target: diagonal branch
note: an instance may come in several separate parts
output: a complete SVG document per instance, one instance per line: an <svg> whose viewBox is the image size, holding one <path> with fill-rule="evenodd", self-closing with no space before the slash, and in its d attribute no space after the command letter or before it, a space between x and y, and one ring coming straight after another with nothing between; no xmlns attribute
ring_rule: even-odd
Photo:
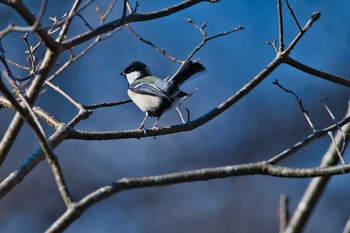
<svg viewBox="0 0 350 233"><path fill-rule="evenodd" d="M46 1L44 0L41 7L38 18L36 18L28 8L24 5L22 1L18 0L14 0L10 1L1 0L0 2L2 2L8 5L18 12L28 25L32 25L32 27L34 31L38 36L44 42L48 48L54 51L59 51L62 49L61 45L54 40L47 32L43 27L42 29L40 22L40 18L43 14L46 7ZM10 25L10 27L14 27L12 26Z"/></svg>
<svg viewBox="0 0 350 233"><path fill-rule="evenodd" d="M316 76L329 81L345 86L350 87L350 80L347 80L335 75L329 74L325 72L312 68L301 63L288 56L285 61L285 62L293 67L311 75Z"/></svg>
<svg viewBox="0 0 350 233"><path fill-rule="evenodd" d="M273 84L278 86L281 89L287 93L292 94L295 98L298 104L300 109L304 115L304 116L312 130L315 132L317 131L310 117L308 112L304 107L302 101L302 100L293 90L285 88L285 87L281 85L277 79L273 82Z"/></svg>
<svg viewBox="0 0 350 233"><path fill-rule="evenodd" d="M46 134L39 121L32 110L30 105L26 99L20 91L21 90L17 87L18 94L24 104L23 108L18 102L12 95L11 93L6 87L2 81L1 76L0 77L0 91L4 93L7 98L16 109L17 112L26 120L33 130L38 139L44 153L52 171L54 176L60 193L67 207L69 207L72 205L73 201L69 193L63 177L63 175L58 162L57 158L52 149L47 139Z"/></svg>
<svg viewBox="0 0 350 233"><path fill-rule="evenodd" d="M103 25L95 29L77 36L68 40L62 42L62 44L65 49L68 49L78 45L95 37L102 34L124 25L128 23L135 22L146 21L155 19L167 16L188 8L201 2L207 1L209 0L186 0L180 3L161 10L152 12L139 14L135 12L119 19ZM213 3L217 1L215 1L209 1Z"/></svg>
<svg viewBox="0 0 350 233"><path fill-rule="evenodd" d="M302 29L295 15L293 10L290 5L288 0L286 0L286 4L289 11L289 12L294 20L300 32L301 30L302 32Z"/></svg>
<svg viewBox="0 0 350 233"><path fill-rule="evenodd" d="M303 28L294 39L288 46L286 50L283 52L287 55L288 55L302 37L308 30L313 24L314 23L320 18L321 14L320 12L314 12L311 16L311 17Z"/></svg>
<svg viewBox="0 0 350 233"><path fill-rule="evenodd" d="M318 201L321 197L329 181L330 176L313 178L308 187L298 205L297 208L293 214L285 232L286 233L295 233L302 232L302 230L305 226L308 220ZM325 168L332 166L338 163L339 159L337 151L337 147L345 143L346 145L349 141L350 129L350 124L346 124L341 131L340 129L335 137L336 144L331 143L321 162L320 167ZM346 116L346 117L350 117L350 102ZM343 134L348 135L348 136L345 140Z"/></svg>
<svg viewBox="0 0 350 233"><path fill-rule="evenodd" d="M67 18L62 28L56 41L60 43L64 38L66 35L68 31L68 29L74 17L76 11L81 3L82 0L75 0L75 1L69 13L68 14Z"/></svg>
<svg viewBox="0 0 350 233"><path fill-rule="evenodd" d="M178 59L177 58L172 56L165 51L164 49L159 47L155 45L150 41L145 39L138 34L129 24L126 24L126 27L140 40L145 43L149 45L153 48L159 52L163 55L170 59L170 60L181 64L182 62Z"/></svg>
<svg viewBox="0 0 350 233"><path fill-rule="evenodd" d="M316 139L326 135L330 132L331 132L340 128L338 127L346 126L344 125L349 124L350 120L350 116L347 116L340 121L330 126L323 129L324 130L319 130L314 132L308 136L303 140L297 143L291 147L280 153L267 161L268 163L272 164L276 164L289 156L293 154L310 143Z"/></svg>
<svg viewBox="0 0 350 233"><path fill-rule="evenodd" d="M39 94L42 86L46 78L53 66L59 54L55 53L50 50L47 50L44 58L39 70L41 70L40 74L38 74L32 83L27 92L28 101L31 105ZM8 153L20 131L23 125L24 121L21 114L17 112L11 122L0 143L0 161L4 161Z"/></svg>

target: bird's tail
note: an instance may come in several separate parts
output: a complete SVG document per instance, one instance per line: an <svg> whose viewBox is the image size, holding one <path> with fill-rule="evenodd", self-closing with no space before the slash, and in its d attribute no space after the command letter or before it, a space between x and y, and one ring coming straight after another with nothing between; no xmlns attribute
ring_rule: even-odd
<svg viewBox="0 0 350 233"><path fill-rule="evenodd" d="M196 61L187 61L183 63L178 71L171 77L166 79L165 81L168 82L172 82L175 86L179 86L180 85L192 76L206 69L203 65Z"/></svg>

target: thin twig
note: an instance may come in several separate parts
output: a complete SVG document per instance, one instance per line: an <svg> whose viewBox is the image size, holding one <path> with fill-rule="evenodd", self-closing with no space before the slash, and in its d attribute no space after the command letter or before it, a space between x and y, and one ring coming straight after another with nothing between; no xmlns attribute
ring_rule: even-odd
<svg viewBox="0 0 350 233"><path fill-rule="evenodd" d="M320 18L321 14L320 12L315 12L313 13L312 13L311 17L308 21L303 28L288 46L286 50L285 49L285 53L287 56L291 52L294 47L302 37L308 30L313 24L314 23Z"/></svg>
<svg viewBox="0 0 350 233"><path fill-rule="evenodd" d="M124 99L126 100L122 100L114 102L105 102L97 104L89 105L83 105L83 108L89 110L95 109L99 108L108 107L116 106L128 103L132 102L131 101L131 99Z"/></svg>
<svg viewBox="0 0 350 233"><path fill-rule="evenodd" d="M346 135L342 130L340 126L338 128L339 133L342 133L344 143L338 147L334 138L332 132L329 132L328 134L330 137L332 141L335 145L339 159L344 165L345 163L345 161L343 157L342 152L344 151L345 147ZM323 102L324 106L325 107L333 122L336 123L336 120L332 112L329 108L325 102L327 101L327 99L325 100L320 100Z"/></svg>
<svg viewBox="0 0 350 233"><path fill-rule="evenodd" d="M189 61L207 42L216 38L230 34L237 31L245 29L244 28L244 27L240 25L235 28L231 30L219 33L213 36L208 37L207 34L208 33L204 30L205 26L206 28L207 22L205 22L200 26L195 23L194 22L192 19L188 18L184 19L199 30L202 35L202 40L200 44L194 48L192 52L189 54L185 60L185 61Z"/></svg>
<svg viewBox="0 0 350 233"><path fill-rule="evenodd" d="M100 17L100 25L104 25L102 24L104 23L106 18L108 17L115 6L115 5L117 1L115 0L113 0L104 14L103 15L98 7L96 7L96 11L97 11ZM125 2L124 0L124 4L125 6Z"/></svg>
<svg viewBox="0 0 350 233"><path fill-rule="evenodd" d="M272 83L277 86L284 91L293 95L297 101L299 106L307 121L311 128L312 128L313 132L315 132L317 131L313 124L309 115L308 111L306 111L302 103L302 99L299 98L299 97L293 90L287 89L280 84L277 79Z"/></svg>
<svg viewBox="0 0 350 233"><path fill-rule="evenodd" d="M64 24L63 25L58 37L56 40L58 42L62 42L62 41L66 35L71 22L72 21L79 6L82 0L75 0L75 1L69 13L68 14L67 18Z"/></svg>
<svg viewBox="0 0 350 233"><path fill-rule="evenodd" d="M346 164L346 163L342 155L342 153L338 146L332 133L333 132L328 132L328 134L331 139L331 140L335 146L335 149L337 153L337 155L342 164ZM345 145L340 145L340 147L342 147ZM344 133L343 136L344 138ZM343 133L342 131L341 133Z"/></svg>
<svg viewBox="0 0 350 233"><path fill-rule="evenodd" d="M7 61L5 57L5 51L2 44L2 38L0 38L0 60L1 62L4 66L6 70L7 74L8 78L9 77L15 82L19 79L13 75L12 72L7 63Z"/></svg>
<svg viewBox="0 0 350 233"><path fill-rule="evenodd" d="M302 29L295 15L293 10L290 5L288 0L286 0L286 4L290 14L291 14L300 32L301 30L302 32Z"/></svg>
<svg viewBox="0 0 350 233"><path fill-rule="evenodd" d="M74 56L72 50L70 50L70 56L69 60L65 62L62 66L51 75L47 80L51 82L54 79L62 72L73 63L81 58L90 51L100 42L108 38L109 38L119 31L121 30L121 28L117 28L117 29L104 36L101 35L96 37L94 41L90 44L82 51L78 54L79 55Z"/></svg>
<svg viewBox="0 0 350 233"><path fill-rule="evenodd" d="M277 55L279 51L278 50L276 43L276 39L272 42L268 42L270 41L264 42L267 44L273 46L274 49L275 51Z"/></svg>
<svg viewBox="0 0 350 233"><path fill-rule="evenodd" d="M46 80L45 83L47 85L60 94L65 98L71 103L79 110L83 109L83 106L79 103L77 102L71 97L63 91L60 87L53 85L50 81Z"/></svg>
<svg viewBox="0 0 350 233"><path fill-rule="evenodd" d="M182 62L181 60L177 59L177 58L170 55L162 48L160 48L152 43L151 41L147 40L142 37L128 24L126 24L126 26L138 39L154 48L155 49L163 55L170 59L170 60L181 64Z"/></svg>
<svg viewBox="0 0 350 233"><path fill-rule="evenodd" d="M31 70L31 73L35 73L36 69L36 65L35 62L36 60L31 48L28 42L28 33L27 33L21 38L23 39L25 43L27 48L27 52L29 57Z"/></svg>
<svg viewBox="0 0 350 233"><path fill-rule="evenodd" d="M10 58L5 58L8 63L20 69L26 70L27 71L31 71L31 68L29 67L24 66L19 64L20 63L13 62L15 61L8 59Z"/></svg>
<svg viewBox="0 0 350 233"><path fill-rule="evenodd" d="M75 15L77 16L83 21L85 26L91 30L93 30L93 28L87 21L83 16L82 14L78 13Z"/></svg>

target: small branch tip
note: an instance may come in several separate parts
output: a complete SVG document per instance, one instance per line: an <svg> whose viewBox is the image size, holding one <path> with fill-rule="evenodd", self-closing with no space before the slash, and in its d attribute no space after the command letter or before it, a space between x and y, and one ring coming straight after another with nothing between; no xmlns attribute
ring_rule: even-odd
<svg viewBox="0 0 350 233"><path fill-rule="evenodd" d="M321 15L321 13L319 12L314 12L313 14L312 12L311 18L315 21L319 19Z"/></svg>

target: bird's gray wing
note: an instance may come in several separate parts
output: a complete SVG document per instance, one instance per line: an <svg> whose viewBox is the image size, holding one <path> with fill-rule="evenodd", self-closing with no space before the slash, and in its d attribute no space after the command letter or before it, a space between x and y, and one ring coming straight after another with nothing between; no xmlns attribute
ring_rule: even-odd
<svg viewBox="0 0 350 233"><path fill-rule="evenodd" d="M141 82L143 83L136 83L129 86L129 90L142 94L154 95L155 96L163 97L171 101L171 99L164 92L160 87L153 83L147 83Z"/></svg>

